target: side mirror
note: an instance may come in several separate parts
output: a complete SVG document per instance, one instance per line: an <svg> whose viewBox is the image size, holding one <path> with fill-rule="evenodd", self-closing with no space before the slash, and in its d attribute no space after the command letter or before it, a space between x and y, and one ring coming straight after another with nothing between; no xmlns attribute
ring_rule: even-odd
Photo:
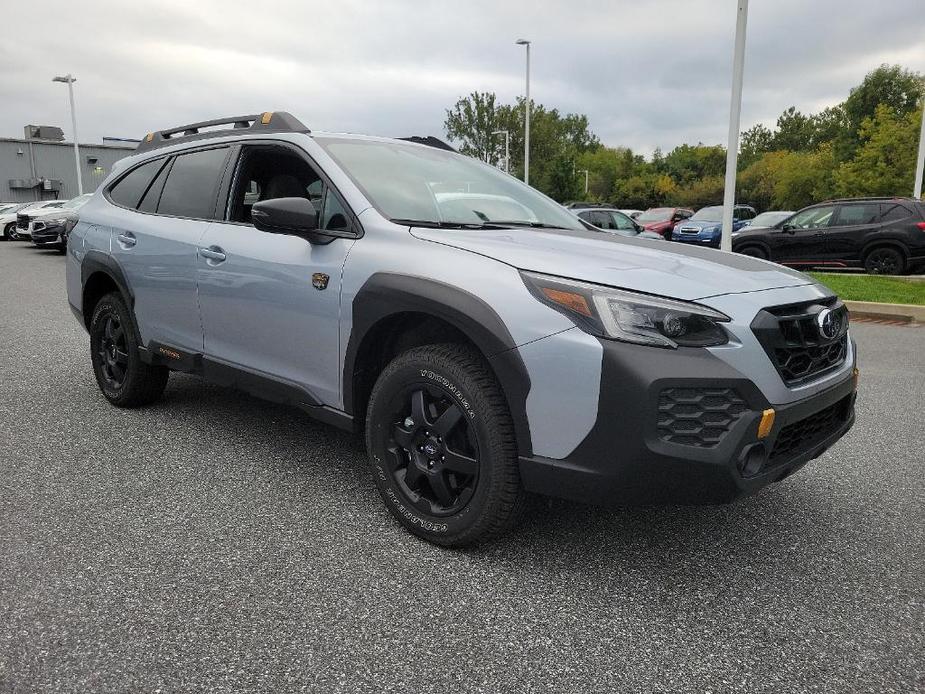
<svg viewBox="0 0 925 694"><path fill-rule="evenodd" d="M271 233L287 234L305 237L313 232L318 231L318 218L317 213L313 205L308 199L300 197L270 199L255 203L251 209L251 217L255 227L259 230Z"/></svg>
<svg viewBox="0 0 925 694"><path fill-rule="evenodd" d="M783 223L781 226L782 231L789 233L793 233L796 227L792 224L788 223Z"/></svg>

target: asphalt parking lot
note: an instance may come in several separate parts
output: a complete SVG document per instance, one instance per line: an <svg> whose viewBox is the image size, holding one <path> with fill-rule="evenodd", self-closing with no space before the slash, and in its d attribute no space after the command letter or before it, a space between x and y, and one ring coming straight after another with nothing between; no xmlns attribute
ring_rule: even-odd
<svg viewBox="0 0 925 694"><path fill-rule="evenodd" d="M675 692L909 692L925 690L925 436L921 420L925 379L925 328L857 324L853 329L861 354L862 384L857 425L835 448L796 475L756 496L728 507L604 510L559 502L537 502L517 533L488 547L462 552L434 548L404 533L386 512L367 472L360 441L299 413L175 374L161 403L141 411L116 411L99 394L89 364L87 338L66 307L63 256L17 242L0 244L0 412L0 692L310 691L329 692Z"/></svg>

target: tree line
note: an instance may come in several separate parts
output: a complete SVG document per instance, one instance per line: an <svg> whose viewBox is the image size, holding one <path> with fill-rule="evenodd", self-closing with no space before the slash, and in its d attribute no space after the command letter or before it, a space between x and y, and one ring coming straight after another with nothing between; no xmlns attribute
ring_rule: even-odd
<svg viewBox="0 0 925 694"><path fill-rule="evenodd" d="M758 123L741 134L737 176L737 200L760 209L798 209L819 200L838 196L909 195L912 191L925 85L922 75L897 65L882 65L865 76L841 104L805 115L792 106L783 111L772 129ZM531 102L530 184L558 201L583 200L615 203L622 207L646 209L655 205L697 207L723 202L725 148L719 145L681 144L665 154L658 148L648 159L626 147L606 147L591 130L587 115L569 114ZM503 166L505 136L492 133L506 129L510 134L510 173L523 178L524 101L521 97L513 104L501 104L492 92L473 92L446 111L445 133L461 152ZM588 194L584 193L586 170L588 174Z"/></svg>

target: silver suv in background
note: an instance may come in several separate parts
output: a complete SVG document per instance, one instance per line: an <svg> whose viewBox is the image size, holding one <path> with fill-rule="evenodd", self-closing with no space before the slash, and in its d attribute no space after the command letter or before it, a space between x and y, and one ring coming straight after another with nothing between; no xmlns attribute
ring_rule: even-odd
<svg viewBox="0 0 925 694"><path fill-rule="evenodd" d="M515 524L528 491L599 503L720 503L747 495L788 476L836 442L854 422L855 353L844 305L829 290L799 272L740 255L618 236L588 229L568 211L518 180L430 138L416 141L312 132L291 115L277 112L211 121L150 133L133 156L122 161L83 209L67 250L67 294L72 311L89 333L89 355L102 394L116 407L139 407L161 398L171 371L185 371L301 408L322 421L364 433L372 477L389 511L410 532L444 546L467 545L495 536Z"/></svg>

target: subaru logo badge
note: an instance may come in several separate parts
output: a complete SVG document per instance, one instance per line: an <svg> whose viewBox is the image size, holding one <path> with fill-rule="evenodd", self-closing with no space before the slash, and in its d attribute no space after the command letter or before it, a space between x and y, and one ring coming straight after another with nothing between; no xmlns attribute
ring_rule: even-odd
<svg viewBox="0 0 925 694"><path fill-rule="evenodd" d="M816 319L817 325L821 336L829 340L834 339L840 331L841 327L841 321L840 316L828 308L825 308L817 314Z"/></svg>

